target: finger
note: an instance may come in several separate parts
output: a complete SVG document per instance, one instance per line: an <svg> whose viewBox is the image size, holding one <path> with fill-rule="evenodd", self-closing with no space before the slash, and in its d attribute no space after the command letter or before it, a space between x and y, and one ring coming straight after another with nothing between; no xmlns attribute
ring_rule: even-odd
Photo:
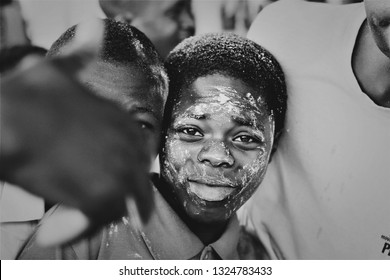
<svg viewBox="0 0 390 280"><path fill-rule="evenodd" d="M48 217L46 221L38 228L37 233L37 243L42 246L53 246L63 244L75 239L83 235L90 227L90 222L86 215L77 209L66 207L62 205L52 215Z"/></svg>

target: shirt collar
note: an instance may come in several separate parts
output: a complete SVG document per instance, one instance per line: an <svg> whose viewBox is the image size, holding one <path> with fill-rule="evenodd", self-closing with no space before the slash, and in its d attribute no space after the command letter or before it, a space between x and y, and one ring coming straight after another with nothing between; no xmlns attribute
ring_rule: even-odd
<svg viewBox="0 0 390 280"><path fill-rule="evenodd" d="M227 260L238 259L237 244L238 246L240 228L237 216L235 213L231 218L224 233L222 234L220 238L211 244L210 245L217 253L221 258Z"/></svg>
<svg viewBox="0 0 390 280"><path fill-rule="evenodd" d="M4 182L0 182L0 222L23 222L28 221L37 220L41 219L44 213L44 201L43 199L28 192L18 187Z"/></svg>
<svg viewBox="0 0 390 280"><path fill-rule="evenodd" d="M154 196L155 208L149 221L142 229L141 235L152 256L156 259L166 260L173 259L190 259L201 252L205 247L201 240L193 233L170 206L155 187L154 190ZM209 245L213 248L222 259L238 259L237 247L239 236L239 225L236 213L230 220L225 231L219 239Z"/></svg>

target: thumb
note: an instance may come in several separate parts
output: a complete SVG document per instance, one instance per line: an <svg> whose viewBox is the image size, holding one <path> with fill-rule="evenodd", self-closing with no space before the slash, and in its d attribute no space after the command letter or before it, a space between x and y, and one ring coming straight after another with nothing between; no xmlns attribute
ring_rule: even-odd
<svg viewBox="0 0 390 280"><path fill-rule="evenodd" d="M89 219L79 210L62 205L60 205L54 213L46 219L37 230L37 236L36 240L38 244L45 247L49 246L53 246L63 244L73 240L83 235L89 228L91 223Z"/></svg>

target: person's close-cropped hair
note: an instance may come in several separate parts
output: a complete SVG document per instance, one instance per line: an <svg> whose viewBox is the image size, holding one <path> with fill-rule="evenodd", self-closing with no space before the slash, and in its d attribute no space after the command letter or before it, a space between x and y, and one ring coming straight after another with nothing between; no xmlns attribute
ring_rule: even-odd
<svg viewBox="0 0 390 280"><path fill-rule="evenodd" d="M130 64L138 67L145 72L152 70L157 75L147 75L152 79L159 79L155 81L160 85L160 90L156 91L161 93L166 94L167 88L167 78L162 65L162 59L157 53L153 44L145 35L136 28L126 23L118 22L111 19L104 19L105 27L104 39L101 50L98 57L104 62L123 65ZM53 57L61 54L65 49L64 47L70 43L75 35L76 30L76 26L73 26L61 35L52 45L47 53L47 57ZM163 94L162 98L167 98Z"/></svg>

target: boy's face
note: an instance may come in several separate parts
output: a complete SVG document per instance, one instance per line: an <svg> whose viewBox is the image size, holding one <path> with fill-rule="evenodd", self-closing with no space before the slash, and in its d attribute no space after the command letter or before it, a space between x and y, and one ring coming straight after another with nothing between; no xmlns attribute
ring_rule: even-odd
<svg viewBox="0 0 390 280"><path fill-rule="evenodd" d="M386 56L390 58L390 0L365 0L365 5L368 23L372 32L372 34L379 48Z"/></svg>
<svg viewBox="0 0 390 280"><path fill-rule="evenodd" d="M223 75L216 74L199 78L184 90L172 113L172 121L169 126L162 156L163 160L162 173L181 208L191 219L205 223L222 222L228 220L233 213L246 202L262 181L265 173L273 144L274 124L273 118L268 112L263 98L239 80Z"/></svg>
<svg viewBox="0 0 390 280"><path fill-rule="evenodd" d="M139 123L143 130L145 137L145 143L152 152L153 158L157 153L157 145L161 127L161 121L163 113L163 99L160 94L146 77L139 69L124 65L119 65L99 61L85 72L81 74L81 81L85 84L95 93L118 104L124 109Z"/></svg>

